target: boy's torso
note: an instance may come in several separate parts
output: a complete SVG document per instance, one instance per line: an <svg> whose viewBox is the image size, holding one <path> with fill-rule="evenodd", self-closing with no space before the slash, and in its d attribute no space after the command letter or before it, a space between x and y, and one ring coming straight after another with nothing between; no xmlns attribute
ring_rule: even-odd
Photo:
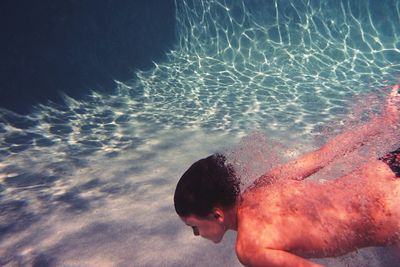
<svg viewBox="0 0 400 267"><path fill-rule="evenodd" d="M287 180L248 192L243 197L243 201L239 210L239 234L252 236L257 246L262 246L271 249L277 249L291 252L300 256L311 257L337 256L360 247L376 245L383 245L388 242L388 236L391 236L394 230L400 230L398 226L399 214L392 214L388 202L386 193L395 185L388 185L383 176L382 182L373 182L367 177L359 178L359 172L330 182L321 183L314 181L297 181ZM398 180L396 186L400 187ZM396 195L398 202L400 196ZM393 217L397 217L396 221Z"/></svg>

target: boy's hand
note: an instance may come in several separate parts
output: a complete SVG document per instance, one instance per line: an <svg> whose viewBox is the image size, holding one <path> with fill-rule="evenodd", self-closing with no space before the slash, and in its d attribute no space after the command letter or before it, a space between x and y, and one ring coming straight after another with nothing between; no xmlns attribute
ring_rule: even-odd
<svg viewBox="0 0 400 267"><path fill-rule="evenodd" d="M400 115L400 88L399 84L397 84L392 87L392 90L388 97L386 101L385 112L384 116L389 120L394 123L399 123Z"/></svg>

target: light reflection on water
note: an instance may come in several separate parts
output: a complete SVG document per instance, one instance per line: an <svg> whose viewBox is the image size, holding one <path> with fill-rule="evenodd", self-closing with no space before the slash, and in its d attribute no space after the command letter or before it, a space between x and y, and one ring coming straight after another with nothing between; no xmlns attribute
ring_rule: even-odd
<svg viewBox="0 0 400 267"><path fill-rule="evenodd" d="M0 118L0 191L1 197L0 264L37 263L52 265L124 266L130 265L141 266L200 266L205 264L202 254L207 253L207 266L238 265L234 255L232 235L218 248L193 238L181 226L172 209L172 194L176 181L184 169L193 161L218 149L226 149L254 130L258 130L275 139L286 140L286 147L315 146L315 136L325 138L326 125L338 128L353 109L351 103L356 93L378 93L378 98L365 108L380 112L383 87L396 81L400 68L399 0L379 1L270 1L176 0L178 43L165 62L157 62L151 71L137 72L134 82L116 82L116 93L108 95L95 92L86 99L76 100L66 96L64 106L50 104L38 106L36 111L25 118L1 109ZM390 266L378 261L388 251L368 250L331 263L342 267L348 262L374 262L375 266ZM165 251L164 259L159 259L160 251ZM353 113L356 122L361 116Z"/></svg>

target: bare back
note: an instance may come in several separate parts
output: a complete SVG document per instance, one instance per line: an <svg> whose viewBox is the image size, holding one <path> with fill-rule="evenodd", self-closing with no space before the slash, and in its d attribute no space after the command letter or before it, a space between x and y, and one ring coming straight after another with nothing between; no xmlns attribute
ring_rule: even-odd
<svg viewBox="0 0 400 267"><path fill-rule="evenodd" d="M392 171L383 163L379 161L371 161L367 166L353 173L335 180L321 183L317 181L307 180L300 181L286 180L247 192L243 196L243 200L239 208L238 217L239 224L238 233L247 242L253 242L255 246L261 246L265 248L286 251L304 257L323 257L340 255L361 247L384 245L399 242L399 236L396 236L396 232L400 231L400 211L398 207L400 202L400 179L396 179Z"/></svg>

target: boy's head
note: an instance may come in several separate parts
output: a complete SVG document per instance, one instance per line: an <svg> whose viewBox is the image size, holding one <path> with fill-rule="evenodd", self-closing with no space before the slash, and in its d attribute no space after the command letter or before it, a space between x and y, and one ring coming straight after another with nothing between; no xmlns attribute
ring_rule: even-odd
<svg viewBox="0 0 400 267"><path fill-rule="evenodd" d="M236 176L232 165L228 164L225 157L221 154L214 154L206 158L201 159L193 164L183 175L179 181L176 188L174 198L175 209L178 215L182 217L186 217L190 215L195 215L199 217L205 217L209 215L215 207L219 206L225 208L229 208L233 207L240 192L240 181Z"/></svg>
<svg viewBox="0 0 400 267"><path fill-rule="evenodd" d="M226 162L225 156L218 154L214 154L196 162L183 174L176 187L174 198L174 203L176 212L187 225L193 228L194 235L200 235L217 243L221 240L226 230L225 220L226 210L235 207L236 200L240 193L240 182L236 176L232 166Z"/></svg>

